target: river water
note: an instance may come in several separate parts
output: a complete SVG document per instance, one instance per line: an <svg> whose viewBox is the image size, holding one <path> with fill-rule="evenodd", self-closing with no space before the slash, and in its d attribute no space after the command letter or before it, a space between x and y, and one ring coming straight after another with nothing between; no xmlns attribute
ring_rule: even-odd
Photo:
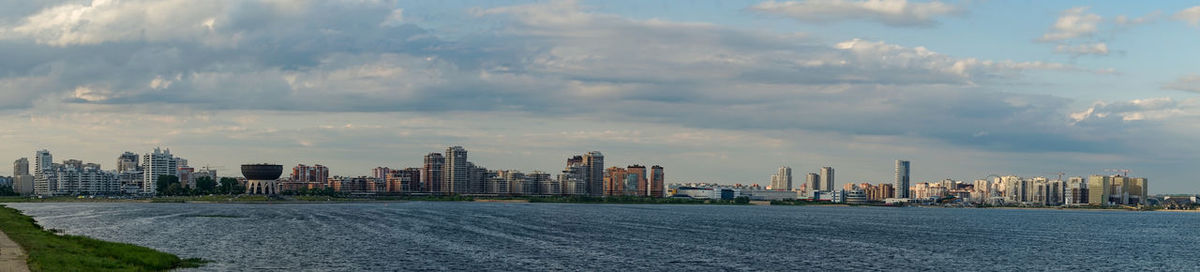
<svg viewBox="0 0 1200 272"><path fill-rule="evenodd" d="M6 204L34 217L44 227L106 240L137 244L188 257L198 257L213 260L199 271L386 271L405 270L600 271L857 270L960 270L985 271L1046 270L1151 270L1194 271L1200 269L1200 260L1194 251L1200 247L1200 213L974 209L760 206L555 204L434 202L356 204L242 204L42 203Z"/></svg>

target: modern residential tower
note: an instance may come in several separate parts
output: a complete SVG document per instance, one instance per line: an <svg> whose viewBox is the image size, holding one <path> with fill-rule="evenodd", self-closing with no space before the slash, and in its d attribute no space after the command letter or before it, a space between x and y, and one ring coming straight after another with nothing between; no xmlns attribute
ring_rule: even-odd
<svg viewBox="0 0 1200 272"><path fill-rule="evenodd" d="M909 187L910 189L910 162L905 160L896 160L895 171L895 198L910 198Z"/></svg>

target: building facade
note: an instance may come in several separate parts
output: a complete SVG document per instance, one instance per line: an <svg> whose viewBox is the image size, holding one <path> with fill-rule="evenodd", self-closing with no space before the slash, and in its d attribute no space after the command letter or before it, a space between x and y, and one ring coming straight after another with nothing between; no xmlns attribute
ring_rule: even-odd
<svg viewBox="0 0 1200 272"><path fill-rule="evenodd" d="M895 171L895 182L894 186L895 190L895 198L911 198L909 190L910 186L910 162L905 160L896 160Z"/></svg>

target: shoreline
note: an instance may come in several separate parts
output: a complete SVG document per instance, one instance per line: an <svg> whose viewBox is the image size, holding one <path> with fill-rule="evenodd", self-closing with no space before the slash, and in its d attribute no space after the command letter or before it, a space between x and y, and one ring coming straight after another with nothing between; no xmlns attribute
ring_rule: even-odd
<svg viewBox="0 0 1200 272"><path fill-rule="evenodd" d="M770 201L750 201L746 203L736 203L732 201L692 199L654 198L563 197L485 197L463 196L441 196L437 197L421 196L414 197L400 196L356 197L316 196L293 196L281 197L216 195L218 196L177 196L142 198L121 198L117 199L57 197L47 198L15 197L0 197L0 206L4 203L168 203L191 204L253 204L258 205L281 204L344 204L369 203L441 202L511 203L516 204L539 203L586 204L702 205L787 206L857 207L883 207L894 208L903 206L872 205L868 204L823 203L789 204L772 205ZM968 207L925 206L904 206L905 207L932 208L1027 210L1053 210L1076 211L1088 210L1105 211L1200 212L1200 210L1176 210L1158 209L1142 210L1126 207L1064 207L1058 206L1036 207L1005 206Z"/></svg>
<svg viewBox="0 0 1200 272"><path fill-rule="evenodd" d="M0 205L0 230L25 253L23 261L28 271L87 271L101 268L112 271L163 271L175 269L199 267L207 261L197 258L181 258L176 255L137 245L106 241L83 236L62 234L55 230L46 230L31 217L14 208ZM0 268L7 272L10 266L5 263ZM0 243L2 249L4 243Z"/></svg>

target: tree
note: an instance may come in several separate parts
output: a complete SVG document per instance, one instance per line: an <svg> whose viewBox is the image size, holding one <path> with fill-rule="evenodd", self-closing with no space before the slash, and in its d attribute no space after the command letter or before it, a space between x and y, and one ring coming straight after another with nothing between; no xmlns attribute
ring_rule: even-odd
<svg viewBox="0 0 1200 272"><path fill-rule="evenodd" d="M746 196L741 196L734 199L734 203L739 204L749 204L750 202L750 198Z"/></svg>
<svg viewBox="0 0 1200 272"><path fill-rule="evenodd" d="M216 182L210 177L201 177L196 179L195 188L199 194L209 194L214 192L217 186Z"/></svg>
<svg viewBox="0 0 1200 272"><path fill-rule="evenodd" d="M168 187L172 184L179 184L179 177L172 175L161 175L157 178L156 185L156 193L160 195L168 195L167 191Z"/></svg>
<svg viewBox="0 0 1200 272"><path fill-rule="evenodd" d="M237 179L228 177L224 177L220 179L219 185L218 192L224 194L239 194L244 192L245 188L239 185Z"/></svg>

